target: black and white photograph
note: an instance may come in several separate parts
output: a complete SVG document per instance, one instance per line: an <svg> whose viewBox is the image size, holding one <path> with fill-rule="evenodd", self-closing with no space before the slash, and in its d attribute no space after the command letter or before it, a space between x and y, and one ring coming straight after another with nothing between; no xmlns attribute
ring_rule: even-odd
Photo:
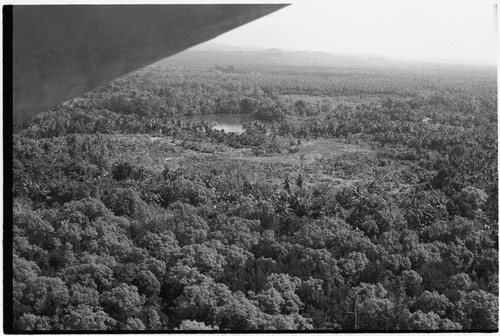
<svg viewBox="0 0 500 336"><path fill-rule="evenodd" d="M230 333L267 332L334 333L499 332L498 229L498 2L492 0L460 1L438 0L354 0L222 1L85 2L15 1L3 4L3 333Z"/></svg>

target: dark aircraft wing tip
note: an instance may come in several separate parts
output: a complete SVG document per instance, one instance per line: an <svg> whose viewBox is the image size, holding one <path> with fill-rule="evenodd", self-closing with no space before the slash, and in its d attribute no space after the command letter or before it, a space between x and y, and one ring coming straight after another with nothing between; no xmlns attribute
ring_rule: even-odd
<svg viewBox="0 0 500 336"><path fill-rule="evenodd" d="M78 96L122 75L149 65L186 49L214 38L219 35L290 5L289 3L253 3L245 4L132 5L13 5L13 119L14 125L46 109Z"/></svg>

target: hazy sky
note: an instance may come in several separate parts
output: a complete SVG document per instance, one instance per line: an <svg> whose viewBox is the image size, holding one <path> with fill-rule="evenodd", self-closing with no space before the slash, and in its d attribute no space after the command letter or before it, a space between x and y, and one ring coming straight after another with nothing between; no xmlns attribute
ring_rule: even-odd
<svg viewBox="0 0 500 336"><path fill-rule="evenodd" d="M480 0L471 1L423 0L314 0L304 1L298 0L288 7L223 35L211 41L236 46L257 46L290 50L325 51L335 53L358 54L375 54L397 58L436 61L435 60L494 64L496 60L497 44L496 9L494 1Z"/></svg>

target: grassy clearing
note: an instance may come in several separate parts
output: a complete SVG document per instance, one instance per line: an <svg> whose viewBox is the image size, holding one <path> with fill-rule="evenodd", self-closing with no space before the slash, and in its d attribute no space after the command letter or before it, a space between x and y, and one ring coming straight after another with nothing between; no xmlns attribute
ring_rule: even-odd
<svg viewBox="0 0 500 336"><path fill-rule="evenodd" d="M381 168L375 168L377 160L375 152L368 148L331 139L320 139L301 142L299 153L278 154L273 156L256 156L251 148L236 149L220 145L215 153L203 153L182 147L182 140L174 139L170 137L152 137L140 134L132 135L108 135L108 147L114 150L113 161L126 161L134 165L140 165L154 172L161 172L165 166L175 169L184 165L195 166L202 164L210 166L210 161L219 162L224 161L238 169L243 164L248 171L253 171L255 180L263 179L267 180L280 179L299 172L301 164L309 182L314 183L318 182L338 187L351 185L365 179L371 179L381 175ZM384 167L383 169L386 174L397 167Z"/></svg>
<svg viewBox="0 0 500 336"><path fill-rule="evenodd" d="M371 150L355 145L345 143L330 139L322 139L318 140L305 141L301 144L298 153L293 153L277 154L273 156L258 156L254 155L252 149L247 148L243 149L229 151L224 153L227 157L237 158L251 161L262 162L274 162L293 164L300 164L302 156L304 164L313 164L325 155L331 155L338 156L345 153L364 152L370 151Z"/></svg>

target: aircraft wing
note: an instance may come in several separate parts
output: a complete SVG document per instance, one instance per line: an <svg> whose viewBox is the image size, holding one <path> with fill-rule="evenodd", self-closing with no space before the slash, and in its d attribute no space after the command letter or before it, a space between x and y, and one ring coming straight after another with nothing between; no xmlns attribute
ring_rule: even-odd
<svg viewBox="0 0 500 336"><path fill-rule="evenodd" d="M78 96L120 76L141 68L215 37L230 30L282 8L285 4L226 4L222 5L36 5L12 6L13 31L13 123L18 123L43 110Z"/></svg>

